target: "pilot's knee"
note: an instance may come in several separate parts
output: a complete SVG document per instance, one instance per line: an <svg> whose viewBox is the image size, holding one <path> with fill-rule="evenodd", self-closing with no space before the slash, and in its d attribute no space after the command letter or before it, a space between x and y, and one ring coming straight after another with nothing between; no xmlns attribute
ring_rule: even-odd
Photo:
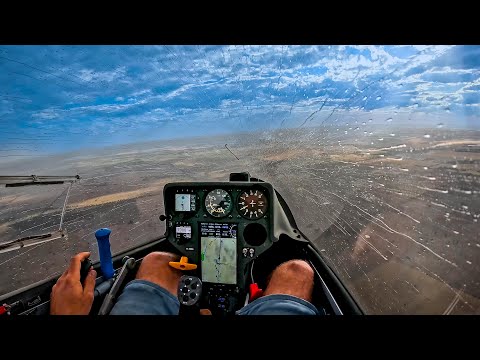
<svg viewBox="0 0 480 360"><path fill-rule="evenodd" d="M181 271L169 266L169 261L178 261L181 256L166 252L153 252L144 257L136 275L136 279L149 281L158 285L164 288L174 295L176 295L178 282L181 276Z"/></svg>
<svg viewBox="0 0 480 360"><path fill-rule="evenodd" d="M158 268L164 266L168 266L169 261L179 261L180 256L177 255L172 253L166 252L151 252L143 258L141 265L141 267L154 267L158 269Z"/></svg>
<svg viewBox="0 0 480 360"><path fill-rule="evenodd" d="M307 262L303 260L296 259L294 260L290 260L285 262L278 266L277 270L289 275L290 276L296 278L311 279L313 282L314 275L314 271L311 266Z"/></svg>

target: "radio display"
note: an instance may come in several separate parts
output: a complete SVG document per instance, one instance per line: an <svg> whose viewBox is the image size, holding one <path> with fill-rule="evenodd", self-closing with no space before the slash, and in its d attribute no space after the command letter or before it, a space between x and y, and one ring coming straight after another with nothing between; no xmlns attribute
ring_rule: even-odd
<svg viewBox="0 0 480 360"><path fill-rule="evenodd" d="M182 243L186 242L190 240L192 236L192 230L190 225L186 225L178 224L177 223L175 231L175 235L177 242Z"/></svg>

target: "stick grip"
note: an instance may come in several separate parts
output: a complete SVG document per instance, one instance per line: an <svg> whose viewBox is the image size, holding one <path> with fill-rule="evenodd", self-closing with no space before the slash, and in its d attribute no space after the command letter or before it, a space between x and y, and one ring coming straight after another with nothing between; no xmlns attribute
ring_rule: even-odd
<svg viewBox="0 0 480 360"><path fill-rule="evenodd" d="M104 279L108 279L113 278L114 272L111 253L110 246L110 242L109 237L111 233L111 230L107 228L101 228L95 232L95 236L97 240L100 258L101 265L101 269Z"/></svg>
<svg viewBox="0 0 480 360"><path fill-rule="evenodd" d="M91 265L92 267L92 262L88 258L84 260L83 260L81 264L80 275L80 281L82 284L83 285L86 278L89 272Z"/></svg>

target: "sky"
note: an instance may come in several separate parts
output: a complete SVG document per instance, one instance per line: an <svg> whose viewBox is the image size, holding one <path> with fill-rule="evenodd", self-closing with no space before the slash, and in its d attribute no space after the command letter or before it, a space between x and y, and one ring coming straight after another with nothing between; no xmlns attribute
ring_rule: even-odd
<svg viewBox="0 0 480 360"><path fill-rule="evenodd" d="M446 115L460 128L479 128L480 102L480 46L328 46L279 45L275 46L246 46L242 45L216 46L195 45L189 46L114 46L102 45L22 46L0 46L0 157L17 158L34 154L60 152L134 142L290 127L328 126L340 123L350 115L361 114L381 117L382 121L395 115L416 113L434 117Z"/></svg>

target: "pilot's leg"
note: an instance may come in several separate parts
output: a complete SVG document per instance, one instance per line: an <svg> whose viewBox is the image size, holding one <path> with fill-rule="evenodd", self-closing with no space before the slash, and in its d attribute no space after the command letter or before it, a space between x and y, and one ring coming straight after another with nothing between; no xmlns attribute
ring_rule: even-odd
<svg viewBox="0 0 480 360"><path fill-rule="evenodd" d="M263 296L252 302L237 312L240 315L319 315L319 312L311 302L314 283L314 271L308 263L302 260L291 260L281 264L273 271Z"/></svg>
<svg viewBox="0 0 480 360"><path fill-rule="evenodd" d="M179 261L180 256L171 253L163 252L152 252L144 258L136 275L136 279L128 283L113 308L110 314L115 315L178 315L180 304L177 298L177 289L179 280L182 275L181 271L175 269L168 265L169 261Z"/></svg>

